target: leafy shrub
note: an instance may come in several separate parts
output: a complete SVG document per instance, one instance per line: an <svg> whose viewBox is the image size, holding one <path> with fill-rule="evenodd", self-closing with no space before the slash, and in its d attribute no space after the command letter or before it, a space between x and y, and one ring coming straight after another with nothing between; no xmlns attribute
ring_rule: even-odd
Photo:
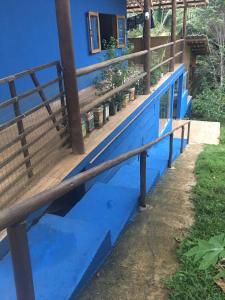
<svg viewBox="0 0 225 300"><path fill-rule="evenodd" d="M199 269L201 270L205 270L209 268L210 266L214 266L218 263L219 259L221 259L225 258L225 234L221 234L211 237L208 241L199 239L197 245L190 249L186 254L189 257L194 257L194 262L200 262Z"/></svg>
<svg viewBox="0 0 225 300"><path fill-rule="evenodd" d="M193 100L193 109L192 107L193 118L205 120L210 121L217 121L224 122L225 120L225 93L224 89L225 88L219 87L215 89L213 89L205 88L203 92L195 98Z"/></svg>

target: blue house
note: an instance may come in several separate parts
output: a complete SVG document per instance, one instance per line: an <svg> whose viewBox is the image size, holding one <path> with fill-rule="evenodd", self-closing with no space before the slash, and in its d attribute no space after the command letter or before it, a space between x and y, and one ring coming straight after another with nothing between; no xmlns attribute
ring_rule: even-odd
<svg viewBox="0 0 225 300"><path fill-rule="evenodd" d="M127 224L134 218L139 205L146 206L145 196L181 153L188 142L191 122L184 120L179 127L179 136L175 134L173 119L183 119L187 117L191 106L191 98L188 91L188 64L185 60L186 20L188 7L207 5L206 1L200 0L175 1L121 0L106 1L98 0L20 0L3 1L0 13L1 39L0 46L0 189L2 197L0 201L0 230L7 229L7 233L0 244L0 299L9 299L37 299L72 299L77 297L107 258ZM151 13L158 7L172 10L171 35L168 42L155 44L151 35ZM140 49L128 50L127 12L139 14L143 28L143 37L140 42ZM181 37L176 34L176 9L182 9L184 13L184 25Z"/></svg>

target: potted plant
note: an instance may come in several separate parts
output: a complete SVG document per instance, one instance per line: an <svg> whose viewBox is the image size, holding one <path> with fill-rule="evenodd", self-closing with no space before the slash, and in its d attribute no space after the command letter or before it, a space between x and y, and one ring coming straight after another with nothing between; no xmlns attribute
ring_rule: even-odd
<svg viewBox="0 0 225 300"><path fill-rule="evenodd" d="M128 93L129 91L129 95L130 101L134 101L136 97L136 91L135 87L131 87L130 89L129 87Z"/></svg>
<svg viewBox="0 0 225 300"><path fill-rule="evenodd" d="M99 128L103 126L103 105L100 106L93 109L94 116L94 120L95 128Z"/></svg>
<svg viewBox="0 0 225 300"><path fill-rule="evenodd" d="M82 132L83 138L85 138L87 134L86 121L85 115L83 115L81 116L81 120Z"/></svg>
<svg viewBox="0 0 225 300"><path fill-rule="evenodd" d="M94 116L93 111L90 111L86 113L86 124L87 130L89 133L93 131L95 127L94 122Z"/></svg>
<svg viewBox="0 0 225 300"><path fill-rule="evenodd" d="M103 102L103 121L104 125L108 120L109 122L109 104L110 106L109 102L105 102L104 104Z"/></svg>
<svg viewBox="0 0 225 300"><path fill-rule="evenodd" d="M114 98L110 101L109 108L109 112L110 116L112 116L116 114L118 110L118 104L115 98Z"/></svg>

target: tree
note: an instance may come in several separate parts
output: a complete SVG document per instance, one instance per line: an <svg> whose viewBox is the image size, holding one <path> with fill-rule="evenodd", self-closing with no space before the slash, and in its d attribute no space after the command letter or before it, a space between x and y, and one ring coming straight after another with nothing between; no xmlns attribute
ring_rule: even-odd
<svg viewBox="0 0 225 300"><path fill-rule="evenodd" d="M192 9L189 11L189 15L187 27L188 34L207 34L209 42L210 53L208 57L202 57L199 59L198 78L204 86L204 83L210 84L212 88L216 88L218 85L222 86L225 84L224 80L225 74L225 63L224 59L225 55L225 4L224 0L215 0L209 2L209 5L205 8ZM201 87L200 90L201 93Z"/></svg>

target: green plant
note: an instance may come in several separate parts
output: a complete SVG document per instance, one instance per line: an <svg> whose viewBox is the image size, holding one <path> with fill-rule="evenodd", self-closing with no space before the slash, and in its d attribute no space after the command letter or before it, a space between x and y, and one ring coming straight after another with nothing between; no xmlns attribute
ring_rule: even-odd
<svg viewBox="0 0 225 300"><path fill-rule="evenodd" d="M225 92L223 87L218 87L213 89L207 88L205 88L204 91L193 99L192 114L193 118L200 119L210 121L219 121L224 122L225 120Z"/></svg>
<svg viewBox="0 0 225 300"><path fill-rule="evenodd" d="M108 91L120 86L126 82L129 78L134 76L139 73L139 71L134 64L126 62L122 62L110 66L104 69L98 77L94 81L95 86L99 95L105 94ZM115 39L111 37L109 42L103 41L105 51L104 58L106 60L111 59L117 56L117 46L116 48L117 43ZM131 53L133 49L133 45L128 45L128 47L122 51L122 55ZM119 98L121 98L121 93L112 98L118 103L120 101Z"/></svg>
<svg viewBox="0 0 225 300"><path fill-rule="evenodd" d="M214 266L218 263L219 259L225 258L225 234L222 234L211 237L208 241L204 240L198 240L197 245L190 249L186 254L187 257L194 257L194 262L200 262L199 269L201 270L205 270L212 266Z"/></svg>
<svg viewBox="0 0 225 300"><path fill-rule="evenodd" d="M225 126L222 124L221 128L220 145L208 145L204 147L204 151L200 155L196 163L195 171L196 179L196 186L193 188L191 198L194 206L195 222L188 232L186 237L180 244L177 254L179 262L179 267L176 272L166 283L169 290L169 300L187 300L191 299L196 300L204 299L211 300L225 300L224 291L215 283L216 279L224 277L224 263L219 262L215 267L210 267L204 270L199 270L199 263L194 262L193 256L189 257L185 254L196 245L198 240L204 240L209 241L212 236L217 236L224 232L225 224L225 220L224 216L225 212L225 183L224 179L225 169Z"/></svg>

